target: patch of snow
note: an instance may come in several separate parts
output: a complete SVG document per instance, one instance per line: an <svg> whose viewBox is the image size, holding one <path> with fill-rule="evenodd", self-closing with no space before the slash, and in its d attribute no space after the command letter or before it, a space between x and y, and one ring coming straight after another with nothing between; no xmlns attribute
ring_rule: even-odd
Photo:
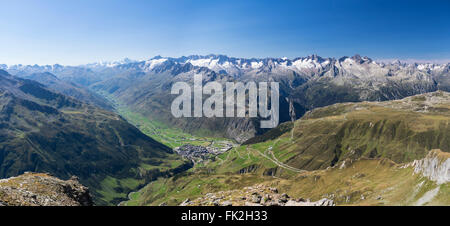
<svg viewBox="0 0 450 226"><path fill-rule="evenodd" d="M218 61L218 58L217 60L213 60L209 58L205 58L207 59L202 59L190 60L186 61L188 62L195 66L206 67L210 67L216 65Z"/></svg>
<svg viewBox="0 0 450 226"><path fill-rule="evenodd" d="M146 69L151 70L157 66L165 62L166 61L168 60L164 58L160 58L162 59L155 59L149 60L145 62L145 68L148 68Z"/></svg>
<svg viewBox="0 0 450 226"><path fill-rule="evenodd" d="M316 62L311 59L299 59L293 62L293 66L297 68L298 70L307 69L319 68L320 67L318 63L319 62Z"/></svg>
<svg viewBox="0 0 450 226"><path fill-rule="evenodd" d="M253 69L257 69L263 66L263 63L261 62L251 62L251 66Z"/></svg>

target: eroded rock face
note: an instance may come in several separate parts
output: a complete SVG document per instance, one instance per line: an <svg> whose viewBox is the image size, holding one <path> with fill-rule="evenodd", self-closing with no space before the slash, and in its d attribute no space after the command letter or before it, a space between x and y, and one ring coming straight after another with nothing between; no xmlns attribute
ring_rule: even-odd
<svg viewBox="0 0 450 226"><path fill-rule="evenodd" d="M334 206L335 204L333 200L327 199L325 198L314 202L300 198L295 199L284 193L280 194L277 188L269 187L265 185L257 185L248 187L238 190L224 191L213 193L209 193L202 197L191 201L188 199L181 204L183 206Z"/></svg>
<svg viewBox="0 0 450 226"><path fill-rule="evenodd" d="M431 180L436 182L437 184L441 184L445 183L450 182L450 153L446 153L439 150L432 150L424 159L420 160L415 160L413 164L415 173L422 173L426 177L427 177Z"/></svg>
<svg viewBox="0 0 450 226"><path fill-rule="evenodd" d="M46 174L38 173L25 173L25 174L15 177L0 180L0 206L80 206L92 206L93 204L92 199L89 193L89 189L78 182L78 178L74 177L68 180L64 181Z"/></svg>

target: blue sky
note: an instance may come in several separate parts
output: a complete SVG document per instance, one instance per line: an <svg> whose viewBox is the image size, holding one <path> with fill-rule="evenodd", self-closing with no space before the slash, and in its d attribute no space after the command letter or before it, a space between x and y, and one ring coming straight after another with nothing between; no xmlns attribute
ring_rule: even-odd
<svg viewBox="0 0 450 226"><path fill-rule="evenodd" d="M113 0L13 0L0 0L0 64L52 64L56 63L74 65L92 62L118 60L127 57L133 59L144 59L158 55L175 57L184 55L217 53L238 57L294 57L315 54L327 57L338 57L358 53L376 59L409 59L443 61L450 59L450 1L378 1L374 0L368 1L323 1L209 0L129 0L125 1Z"/></svg>

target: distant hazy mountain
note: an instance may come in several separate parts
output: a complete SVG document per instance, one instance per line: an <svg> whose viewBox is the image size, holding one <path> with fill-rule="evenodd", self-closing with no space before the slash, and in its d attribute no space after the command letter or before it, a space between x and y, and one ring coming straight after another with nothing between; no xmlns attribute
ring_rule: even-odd
<svg viewBox="0 0 450 226"><path fill-rule="evenodd" d="M42 73L35 73L30 75L24 76L24 78L33 80L45 85L46 86L51 89L66 95L73 97L78 100L103 108L107 110L112 110L113 108L109 102L103 97L97 94L82 86L76 84L72 82L65 81L58 78L54 75L48 72Z"/></svg>
<svg viewBox="0 0 450 226"><path fill-rule="evenodd" d="M293 59L281 58L249 59L229 57L222 55L214 55L200 56L193 56L174 58L158 56L144 61L136 61L126 60L114 63L92 64L75 67L66 67L58 65L48 66L10 66L5 69L17 74L43 72L47 71L53 73L60 79L77 83L111 96L135 110L145 114L149 117L174 125L190 132L209 131L217 135L230 137L242 142L264 131L259 129L257 118L252 120L239 118L225 119L196 119L192 120L174 119L170 114L170 103L173 98L170 94L170 85L177 81L190 81L194 74L203 74L206 81L217 81L221 82L230 81L280 81L280 121L287 121L299 118L307 111L319 107L341 102L378 101L398 99L417 94L439 90L450 91L450 63L444 64L405 64L400 62L384 63L375 62L369 58L356 55L352 57L332 58L325 58L315 55Z"/></svg>

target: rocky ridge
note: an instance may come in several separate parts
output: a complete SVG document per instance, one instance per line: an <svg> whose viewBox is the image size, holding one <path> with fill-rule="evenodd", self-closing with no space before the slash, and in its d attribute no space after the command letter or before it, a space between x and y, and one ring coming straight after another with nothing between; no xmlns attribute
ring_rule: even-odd
<svg viewBox="0 0 450 226"><path fill-rule="evenodd" d="M267 186L260 184L236 190L222 191L215 193L209 193L204 196L191 201L189 198L179 205L182 206L335 206L334 201L330 199L324 198L317 201L312 201L308 199L300 198L293 198L285 193L280 194L277 188Z"/></svg>
<svg viewBox="0 0 450 226"><path fill-rule="evenodd" d="M92 206L93 202L88 188L79 183L77 177L73 177L68 180L64 181L46 174L40 173L30 173L28 172L19 176L0 180L0 206Z"/></svg>

